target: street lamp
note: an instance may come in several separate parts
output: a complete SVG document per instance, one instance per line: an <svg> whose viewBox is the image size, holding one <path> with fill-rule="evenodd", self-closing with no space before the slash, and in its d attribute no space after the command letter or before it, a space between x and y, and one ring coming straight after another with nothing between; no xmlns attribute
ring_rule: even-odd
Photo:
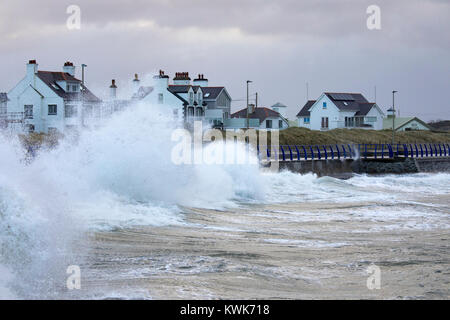
<svg viewBox="0 0 450 320"><path fill-rule="evenodd" d="M393 92L392 90L392 97L393 101L392 112L393 113L392 118L392 146L394 145L395 133L395 93L397 93L398 92L394 90Z"/></svg>
<svg viewBox="0 0 450 320"><path fill-rule="evenodd" d="M248 80L246 81L247 87L247 129L249 129L249 83L252 83L252 81Z"/></svg>
<svg viewBox="0 0 450 320"><path fill-rule="evenodd" d="M86 66L87 68L87 65L85 64L83 64L81 65L82 69L82 84L84 87L84 70Z"/></svg>

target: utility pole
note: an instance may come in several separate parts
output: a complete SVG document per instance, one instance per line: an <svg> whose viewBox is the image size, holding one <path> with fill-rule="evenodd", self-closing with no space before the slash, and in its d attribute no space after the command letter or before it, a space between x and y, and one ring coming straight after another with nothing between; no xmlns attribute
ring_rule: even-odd
<svg viewBox="0 0 450 320"><path fill-rule="evenodd" d="M397 93L398 92L394 90L393 92L392 90L392 97L393 101L392 112L393 114L392 119L392 146L394 145L395 137L395 93Z"/></svg>
<svg viewBox="0 0 450 320"><path fill-rule="evenodd" d="M246 85L247 83L247 129L249 129L249 83L253 83L251 82L253 81L247 80Z"/></svg>
<svg viewBox="0 0 450 320"><path fill-rule="evenodd" d="M255 105L255 109L258 105L258 92L256 92Z"/></svg>
<svg viewBox="0 0 450 320"><path fill-rule="evenodd" d="M81 98L81 121L83 126L85 125L84 106L84 95L85 81L84 70L87 65L85 64L83 64L81 65L82 69L82 84L80 88Z"/></svg>

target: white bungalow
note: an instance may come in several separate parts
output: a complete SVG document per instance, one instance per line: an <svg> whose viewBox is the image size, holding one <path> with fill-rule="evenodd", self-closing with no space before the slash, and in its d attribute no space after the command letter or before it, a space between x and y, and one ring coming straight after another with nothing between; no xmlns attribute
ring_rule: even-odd
<svg viewBox="0 0 450 320"><path fill-rule="evenodd" d="M249 105L249 109L248 116L249 121L248 126L251 128L264 129L271 130L275 129L280 131L289 127L288 120L279 113L269 108L263 107L256 107L253 105ZM247 108L245 108L236 112L231 115L232 119L226 122L226 128L247 128Z"/></svg>
<svg viewBox="0 0 450 320"><path fill-rule="evenodd" d="M333 93L325 92L316 100L311 100L306 103L297 115L298 123L298 127L305 127L314 130L329 130L339 128L353 128L383 130L383 119L384 115L382 111L376 103L370 102L360 93Z"/></svg>

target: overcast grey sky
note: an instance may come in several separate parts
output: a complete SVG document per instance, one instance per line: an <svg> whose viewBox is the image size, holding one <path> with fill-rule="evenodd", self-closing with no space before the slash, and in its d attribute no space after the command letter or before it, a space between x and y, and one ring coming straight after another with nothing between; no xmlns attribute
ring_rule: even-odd
<svg viewBox="0 0 450 320"><path fill-rule="evenodd" d="M172 77L175 72L188 71L192 78L199 73L204 73L212 85L225 85L234 100L245 99L245 80L254 80L250 90L259 92L260 105L269 106L279 101L289 106L289 115L294 116L306 101L306 82L309 82L309 97L314 100L324 91L362 92L369 100L374 100L374 87L377 86L377 102L384 111L391 106L391 90L399 90L396 100L402 116L417 115L425 120L450 118L450 101L447 97L450 90L450 0L229 0L225 1L201 0L2 0L0 4L0 91L9 91L24 75L26 61L37 58L41 70L60 70L63 63L68 60L76 64L87 63L86 80L88 85L99 97L105 97L112 77L116 79L120 90L124 93L134 74L148 75L162 69ZM69 5L78 5L81 9L81 30L69 30L65 24L69 15L65 12ZM368 30L366 9L370 5L378 5L381 9L381 30ZM233 111L244 105L246 101L234 101ZM81 78L79 67L76 74Z"/></svg>

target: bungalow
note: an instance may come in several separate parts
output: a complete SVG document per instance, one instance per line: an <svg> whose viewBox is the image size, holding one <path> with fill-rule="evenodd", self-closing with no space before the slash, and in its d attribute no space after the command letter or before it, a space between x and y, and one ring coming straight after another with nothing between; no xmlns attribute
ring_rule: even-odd
<svg viewBox="0 0 450 320"><path fill-rule="evenodd" d="M423 121L416 117L395 117L394 121L394 125L395 131L406 131L427 130L431 130L431 127ZM392 114L391 114L386 118L384 119L383 124L383 129L388 129L392 130L393 123L392 118Z"/></svg>
<svg viewBox="0 0 450 320"><path fill-rule="evenodd" d="M56 71L44 71L38 70L38 65L36 60L30 60L26 67L26 75L13 89L8 92L7 113L7 121L12 130L29 132L48 133L59 131L64 132L69 129L77 128L84 124L85 119L93 116L102 101L94 95L79 79L75 78L75 66L70 61L64 64L62 72Z"/></svg>
<svg viewBox="0 0 450 320"><path fill-rule="evenodd" d="M312 130L329 130L339 128L356 128L381 130L383 127L383 119L384 115L382 111L376 103L370 102L360 93L335 93L325 92L316 100L309 100L297 114L298 126L308 128Z"/></svg>
<svg viewBox="0 0 450 320"><path fill-rule="evenodd" d="M265 129L269 130L276 129L282 130L289 127L288 120L279 113L269 108L263 107L255 107L254 105L250 105L248 114L249 124L249 128ZM247 128L247 107L232 114L230 121L224 122L227 128Z"/></svg>

